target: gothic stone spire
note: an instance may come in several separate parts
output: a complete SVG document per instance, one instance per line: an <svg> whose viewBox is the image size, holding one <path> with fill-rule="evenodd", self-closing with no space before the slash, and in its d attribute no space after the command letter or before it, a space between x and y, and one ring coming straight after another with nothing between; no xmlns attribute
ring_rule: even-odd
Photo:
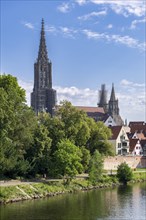
<svg viewBox="0 0 146 220"><path fill-rule="evenodd" d="M50 60L48 58L46 45L45 36L44 24L44 20L42 19L41 33L39 49L38 56L38 58L35 64L34 65L34 86L33 91L31 94L31 105L34 110L36 113L37 114L42 111L44 111L49 112L52 116L54 111L55 110L53 110L56 104L56 92L53 88L52 90L52 64Z"/></svg>
<svg viewBox="0 0 146 220"><path fill-rule="evenodd" d="M114 84L112 82L112 88L111 92L110 101L116 101L115 95Z"/></svg>
<svg viewBox="0 0 146 220"><path fill-rule="evenodd" d="M118 98L117 100L115 97L115 95L114 84L112 84L111 96L110 97L109 103L109 107L108 111L111 116L118 115L119 115Z"/></svg>
<svg viewBox="0 0 146 220"><path fill-rule="evenodd" d="M119 113L118 99L116 99L115 95L114 84L112 84L112 87L111 94L108 106L108 114L112 116L117 125L123 125L123 121L120 115L119 114Z"/></svg>
<svg viewBox="0 0 146 220"><path fill-rule="evenodd" d="M48 61L48 57L46 45L45 34L44 25L44 21L42 18L41 36L40 39L40 43L38 55L38 61L42 60L42 61L46 62L44 61Z"/></svg>

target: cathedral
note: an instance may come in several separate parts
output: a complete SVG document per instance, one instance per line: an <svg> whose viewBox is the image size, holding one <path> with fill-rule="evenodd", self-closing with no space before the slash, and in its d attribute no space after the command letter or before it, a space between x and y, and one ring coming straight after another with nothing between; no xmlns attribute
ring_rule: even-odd
<svg viewBox="0 0 146 220"><path fill-rule="evenodd" d="M34 65L34 84L33 91L31 94L31 106L37 115L40 112L46 112L50 113L51 116L53 116L56 103L56 92L52 87L52 64L49 58L48 57L45 38L44 24L44 20L42 18L42 23L41 32L39 49L38 56L36 63Z"/></svg>
<svg viewBox="0 0 146 220"><path fill-rule="evenodd" d="M123 121L119 113L118 99L116 99L115 93L114 84L112 84L112 88L110 98L108 102L107 101L107 90L105 89L105 85L104 83L101 87L101 90L99 92L99 100L98 107L102 107L103 108L105 113L112 117L117 125L123 125Z"/></svg>
<svg viewBox="0 0 146 220"><path fill-rule="evenodd" d="M55 109L57 102L56 96L56 92L57 91L52 88L52 64L49 58L48 57L46 44L45 35L44 24L44 20L42 19L40 42L38 55L36 63L34 63L34 84L33 91L31 94L31 106L37 115L38 115L39 112L48 112L52 117L55 113ZM119 114L119 110L118 101L115 96L114 85L112 85L111 95L110 98L109 102L107 102L107 92L105 86L106 85L102 85L100 90L99 93L99 100L98 107L96 107L76 106L77 108L86 112L88 116L94 118L95 121L104 121L108 116L112 117L116 125L121 125L124 123L123 122Z"/></svg>

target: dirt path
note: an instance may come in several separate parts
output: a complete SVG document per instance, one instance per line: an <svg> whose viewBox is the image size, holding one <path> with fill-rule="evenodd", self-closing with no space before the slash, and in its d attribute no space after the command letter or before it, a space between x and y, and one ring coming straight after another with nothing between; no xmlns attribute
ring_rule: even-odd
<svg viewBox="0 0 146 220"><path fill-rule="evenodd" d="M23 185L29 184L36 183L35 181L23 181L15 180L12 180L8 181L0 181L0 186L10 186Z"/></svg>
<svg viewBox="0 0 146 220"><path fill-rule="evenodd" d="M21 180L23 181L19 180L4 180L0 181L0 186L10 186L23 185L21 184L25 185L28 184L39 183L44 182L42 183L52 182L56 182L63 181L63 179L47 179L43 178L45 179L33 180L28 181L30 180ZM88 174L80 174L75 177L78 179L84 179L88 177Z"/></svg>

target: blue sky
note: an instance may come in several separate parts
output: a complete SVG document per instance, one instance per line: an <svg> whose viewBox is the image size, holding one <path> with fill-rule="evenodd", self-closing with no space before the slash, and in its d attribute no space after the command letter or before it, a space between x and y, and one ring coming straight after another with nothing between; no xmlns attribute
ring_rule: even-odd
<svg viewBox="0 0 146 220"><path fill-rule="evenodd" d="M57 97L58 101L65 99L69 100L75 105L96 106L98 101L98 92L102 84L106 84L109 98L112 84L114 82L116 95L119 100L120 113L123 119L128 119L128 121L145 120L145 107L146 103L145 98L145 50L146 46L145 42L146 12L145 14L146 3L142 0L81 0L59 1L53 0L43 1L29 1L1 0L1 73L9 73L17 77L21 86L26 89L27 100L29 105L30 99L30 92L32 91L34 76L33 66L38 54L38 50L40 38L41 19L44 18L45 22L46 38L48 55L53 65L53 86L57 91Z"/></svg>

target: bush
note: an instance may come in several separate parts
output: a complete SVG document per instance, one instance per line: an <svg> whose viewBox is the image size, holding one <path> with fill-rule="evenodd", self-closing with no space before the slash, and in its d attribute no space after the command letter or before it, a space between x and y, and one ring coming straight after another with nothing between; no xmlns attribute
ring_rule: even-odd
<svg viewBox="0 0 146 220"><path fill-rule="evenodd" d="M118 167L117 173L117 177L119 181L120 182L124 184L127 184L128 181L132 180L133 174L131 168L124 162L125 163L121 163Z"/></svg>

